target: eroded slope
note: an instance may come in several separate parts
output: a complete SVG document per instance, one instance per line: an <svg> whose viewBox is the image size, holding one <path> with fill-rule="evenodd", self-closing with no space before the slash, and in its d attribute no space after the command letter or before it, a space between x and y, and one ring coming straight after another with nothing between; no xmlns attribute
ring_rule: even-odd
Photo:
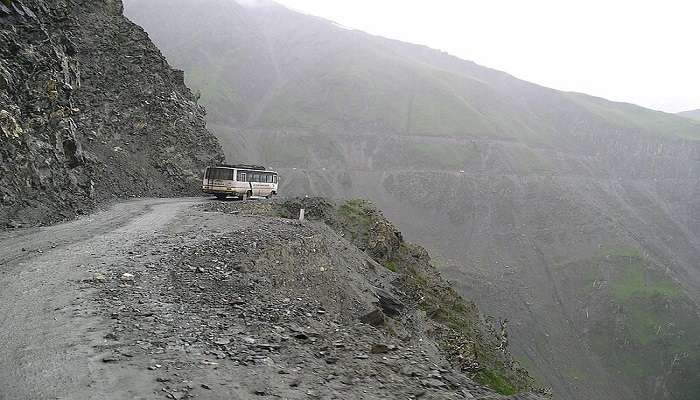
<svg viewBox="0 0 700 400"><path fill-rule="evenodd" d="M504 333L482 320L474 304L462 300L430 266L426 251L402 241L399 233L370 205L358 201L337 205L314 199L276 204L228 202L204 205L178 224L169 235L160 235L132 250L126 264L107 266L90 284L107 295L101 297L103 312L113 318L103 349L111 354L104 358L124 369L143 368L163 386L164 393L174 398L215 397L229 392L245 399L256 395L295 398L383 399L387 398L506 399L493 390L510 395L530 389L532 381L510 358ZM308 208L310 218L329 222L337 231L321 222L300 223L277 215L295 215L300 205ZM535 399L539 396L524 393L507 398ZM357 248L353 243L364 244L364 249Z"/></svg>

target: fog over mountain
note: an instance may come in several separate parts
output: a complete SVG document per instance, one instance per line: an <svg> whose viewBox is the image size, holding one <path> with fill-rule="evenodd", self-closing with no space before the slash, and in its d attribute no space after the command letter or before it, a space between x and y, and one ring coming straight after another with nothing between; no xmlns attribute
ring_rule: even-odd
<svg viewBox="0 0 700 400"><path fill-rule="evenodd" d="M678 113L678 115L696 120L700 121L700 109L698 110L694 110L682 112Z"/></svg>
<svg viewBox="0 0 700 400"><path fill-rule="evenodd" d="M684 0L671 0L664 2L641 2L633 0L570 2L499 0L483 2L463 2L451 0L412 1L388 0L355 0L351 2L335 0L276 0L282 4L309 14L321 16L347 26L377 35L445 50L463 59L474 60L489 67L505 71L521 79L560 90L581 92L617 101L629 102L657 110L674 113L700 107L700 77L696 72L700 67L700 54L687 49L695 47L694 38L700 37L700 27L694 21L700 13L700 3Z"/></svg>
<svg viewBox="0 0 700 400"><path fill-rule="evenodd" d="M621 399L688 400L700 398L700 265L700 121L577 93L562 92L535 85L434 49L374 36L270 3L247 7L228 0L127 0L125 13L145 29L171 63L185 71L187 85L198 91L208 111L208 126L220 140L229 161L261 162L281 171L284 194L318 194L339 197L366 197L374 200L411 240L427 246L457 290L492 315L507 316L512 348L523 364L561 399Z"/></svg>

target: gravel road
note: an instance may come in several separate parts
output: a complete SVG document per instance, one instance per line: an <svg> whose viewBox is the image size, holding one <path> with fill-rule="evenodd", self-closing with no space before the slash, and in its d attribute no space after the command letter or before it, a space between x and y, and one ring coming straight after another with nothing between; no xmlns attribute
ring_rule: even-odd
<svg viewBox="0 0 700 400"><path fill-rule="evenodd" d="M103 342L109 331L93 300L97 290L84 284L102 266L119 264L134 245L168 229L176 219L194 204L203 201L198 199L148 199L117 204L106 210L72 222L40 229L23 230L0 234L0 369L0 399L125 399L136 398L133 392L147 393L152 383L143 377L141 371L124 370L119 373L102 361L104 355L94 346Z"/></svg>

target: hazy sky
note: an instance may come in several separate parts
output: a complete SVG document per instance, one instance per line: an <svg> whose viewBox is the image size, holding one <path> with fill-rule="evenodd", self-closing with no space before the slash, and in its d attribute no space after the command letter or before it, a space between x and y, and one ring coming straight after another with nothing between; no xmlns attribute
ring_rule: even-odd
<svg viewBox="0 0 700 400"><path fill-rule="evenodd" d="M327 18L346 26L388 37L431 46L486 66L506 71L520 78L554 88L581 92L671 112L700 108L700 2L675 0L657 1L633 0L463 0L277 0L297 10Z"/></svg>

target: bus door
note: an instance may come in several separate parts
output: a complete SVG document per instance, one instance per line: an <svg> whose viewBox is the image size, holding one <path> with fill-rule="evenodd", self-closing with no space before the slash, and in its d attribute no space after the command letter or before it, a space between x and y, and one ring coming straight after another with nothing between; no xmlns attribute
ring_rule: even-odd
<svg viewBox="0 0 700 400"><path fill-rule="evenodd" d="M239 170L237 173L236 181L236 186L239 190L241 187L241 185L245 185L246 187L250 186L248 182L250 177L247 171L243 171Z"/></svg>
<svg viewBox="0 0 700 400"><path fill-rule="evenodd" d="M262 191L261 195L266 197L271 195L273 188L274 175L271 173L265 173L263 176L264 187Z"/></svg>
<svg viewBox="0 0 700 400"><path fill-rule="evenodd" d="M253 176L253 172L249 171L245 171L239 170L237 173L237 187L240 191L242 188L245 192L249 190L253 193L253 186L252 182Z"/></svg>
<svg viewBox="0 0 700 400"><path fill-rule="evenodd" d="M254 172L252 175L251 183L252 195L255 196L260 196L261 194L261 186L262 176L263 174L259 172Z"/></svg>

